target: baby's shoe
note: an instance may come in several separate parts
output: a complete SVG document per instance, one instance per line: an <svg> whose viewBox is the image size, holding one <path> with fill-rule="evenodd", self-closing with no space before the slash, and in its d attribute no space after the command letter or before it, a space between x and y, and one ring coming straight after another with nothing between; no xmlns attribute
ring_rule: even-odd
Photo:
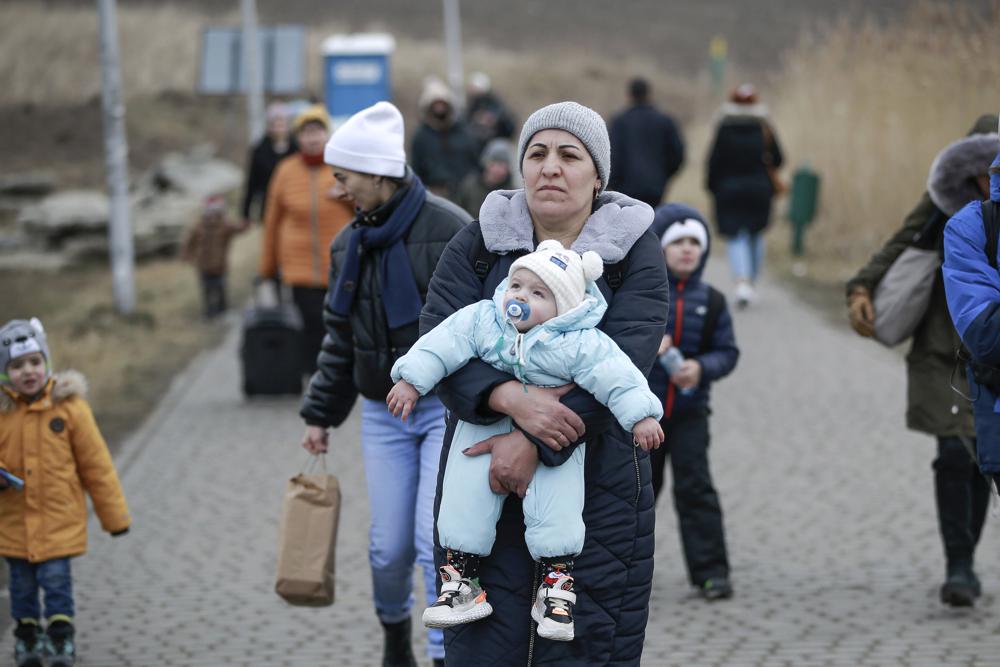
<svg viewBox="0 0 1000 667"><path fill-rule="evenodd" d="M40 627L35 619L21 619L14 630L15 642L15 666L20 667L43 667L43 651L45 643Z"/></svg>
<svg viewBox="0 0 1000 667"><path fill-rule="evenodd" d="M75 635L74 627L69 617L58 616L50 618L46 632L46 654L48 667L72 667L75 663L75 647L74 643Z"/></svg>
<svg viewBox="0 0 1000 667"><path fill-rule="evenodd" d="M574 581L573 576L560 572L549 572L537 592L536 599L531 612L532 617L537 624L537 635L547 639L559 641L572 641L574 637L574 625L573 610L576 600L576 595L573 591Z"/></svg>
<svg viewBox="0 0 1000 667"><path fill-rule="evenodd" d="M477 580L471 580L463 577L455 567L449 564L439 568L442 583L441 594L437 601L425 610L422 617L424 626L434 628L445 628L479 620L492 614L493 610Z"/></svg>

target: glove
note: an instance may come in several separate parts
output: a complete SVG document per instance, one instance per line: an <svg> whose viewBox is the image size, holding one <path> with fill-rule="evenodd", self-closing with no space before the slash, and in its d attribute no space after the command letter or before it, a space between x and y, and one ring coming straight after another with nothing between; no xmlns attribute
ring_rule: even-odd
<svg viewBox="0 0 1000 667"><path fill-rule="evenodd" d="M874 310L869 291L862 287L857 287L848 295L848 313L851 326L858 334L864 337L872 337L874 333Z"/></svg>
<svg viewBox="0 0 1000 667"><path fill-rule="evenodd" d="M118 531L112 532L111 535L114 538L120 537L125 535L129 533L130 529L131 528L125 528L125 529Z"/></svg>

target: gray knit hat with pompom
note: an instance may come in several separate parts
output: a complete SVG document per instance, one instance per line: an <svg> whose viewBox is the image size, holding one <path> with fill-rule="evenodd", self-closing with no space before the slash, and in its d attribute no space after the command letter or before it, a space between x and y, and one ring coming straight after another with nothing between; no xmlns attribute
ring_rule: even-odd
<svg viewBox="0 0 1000 667"><path fill-rule="evenodd" d="M594 163L601 183L600 194L606 189L610 173L610 142L606 122L596 111L572 101L566 101L549 105L534 112L523 125L518 144L518 165L520 170L529 141L539 131L550 129L560 129L572 134L583 143Z"/></svg>

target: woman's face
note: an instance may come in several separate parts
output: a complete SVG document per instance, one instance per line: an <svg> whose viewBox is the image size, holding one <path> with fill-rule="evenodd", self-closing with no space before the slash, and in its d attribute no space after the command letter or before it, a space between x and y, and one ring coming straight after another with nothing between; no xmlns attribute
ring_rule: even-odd
<svg viewBox="0 0 1000 667"><path fill-rule="evenodd" d="M594 163L582 142L569 132L556 129L546 129L535 134L529 141L522 164L525 191L529 209L533 216L539 216L557 222L569 220L581 215L589 215L596 192L601 186Z"/></svg>
<svg viewBox="0 0 1000 667"><path fill-rule="evenodd" d="M363 212L370 212L379 207L384 203L381 191L377 184L378 177L334 166L333 173L336 181L331 193L333 197L343 200L353 200L355 206Z"/></svg>
<svg viewBox="0 0 1000 667"><path fill-rule="evenodd" d="M318 155L322 154L329 136L327 129L321 123L315 122L307 122L297 132L296 137L300 150L303 154L310 155Z"/></svg>

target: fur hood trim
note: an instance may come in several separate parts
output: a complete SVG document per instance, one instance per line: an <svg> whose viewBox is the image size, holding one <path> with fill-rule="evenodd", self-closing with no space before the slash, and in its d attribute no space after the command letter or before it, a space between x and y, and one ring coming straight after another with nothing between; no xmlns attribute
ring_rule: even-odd
<svg viewBox="0 0 1000 667"><path fill-rule="evenodd" d="M769 108L764 104L760 103L748 105L744 104L737 104L730 102L726 102L720 108L717 115L719 120L735 119L742 118L765 119L769 118Z"/></svg>
<svg viewBox="0 0 1000 667"><path fill-rule="evenodd" d="M606 191L598 197L595 210L588 219L571 249L580 254L586 251L596 251L606 264L620 262L649 227L653 219L653 209L646 204L616 192ZM486 248L491 252L501 254L522 250L534 251L534 229L523 190L497 190L488 195L481 209L479 220Z"/></svg>
<svg viewBox="0 0 1000 667"><path fill-rule="evenodd" d="M46 390L50 395L53 404L57 404L76 396L85 398L88 390L87 382L83 374L74 370L68 370L54 374L50 385ZM8 391L1 391L0 396L0 413L12 413L16 407L15 400Z"/></svg>
<svg viewBox="0 0 1000 667"><path fill-rule="evenodd" d="M973 179L978 176L986 176L993 160L1000 151L1000 135L993 133L988 134L974 134L952 143L939 153L931 165L927 185L927 189L934 204L948 216L952 216L971 201L983 199L983 195L978 189Z"/></svg>

